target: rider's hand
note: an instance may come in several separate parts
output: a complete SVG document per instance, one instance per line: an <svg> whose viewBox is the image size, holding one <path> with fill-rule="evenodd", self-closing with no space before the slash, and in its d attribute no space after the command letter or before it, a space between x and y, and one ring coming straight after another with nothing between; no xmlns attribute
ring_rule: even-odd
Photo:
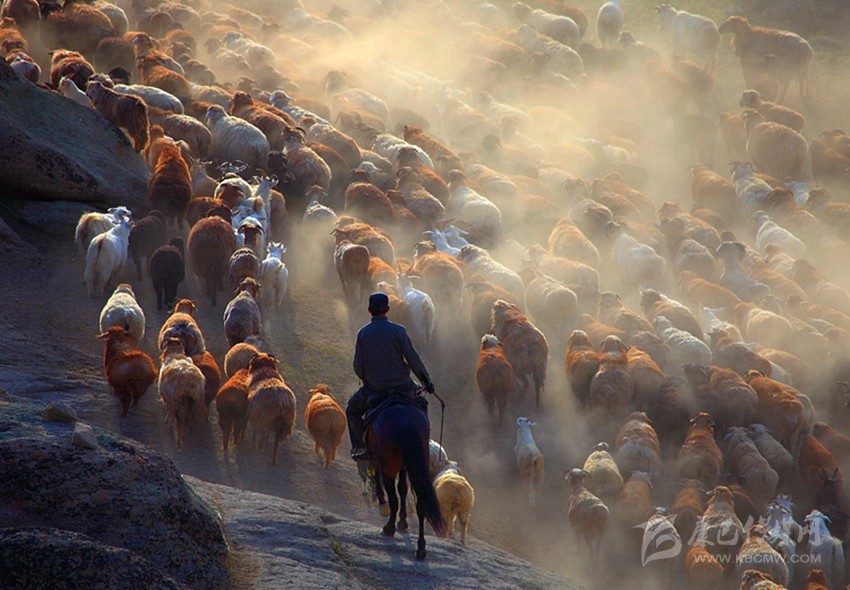
<svg viewBox="0 0 850 590"><path fill-rule="evenodd" d="M433 382L429 382L424 385L425 390L429 393L434 394L435 392L435 388Z"/></svg>

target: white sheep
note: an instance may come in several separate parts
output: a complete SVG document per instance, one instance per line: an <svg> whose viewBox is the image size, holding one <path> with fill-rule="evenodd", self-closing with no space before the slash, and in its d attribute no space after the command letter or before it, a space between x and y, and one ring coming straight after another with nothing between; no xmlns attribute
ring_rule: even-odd
<svg viewBox="0 0 850 590"><path fill-rule="evenodd" d="M663 4L655 8L658 14L662 33L668 38L672 46L673 51L677 53L689 52L708 62L710 72L714 69L720 36L716 23L707 17L676 9L670 5Z"/></svg>
<svg viewBox="0 0 850 590"><path fill-rule="evenodd" d="M756 176L752 164L740 161L736 161L731 164L732 168L732 181L740 204L742 204L747 212L751 212L760 209L767 195L773 191L773 187L770 184Z"/></svg>
<svg viewBox="0 0 850 590"><path fill-rule="evenodd" d="M489 256L487 251L474 245L470 244L461 248L458 258L465 264L470 276L476 273L480 273L489 281L501 287L515 295L521 304L525 298L525 290L523 281L519 275Z"/></svg>
<svg viewBox="0 0 850 590"><path fill-rule="evenodd" d="M671 322L665 316L657 316L651 319L657 334L671 348L671 364L678 368L688 364L707 366L711 364L712 354L710 347L704 342L687 332L673 327Z"/></svg>
<svg viewBox="0 0 850 590"><path fill-rule="evenodd" d="M316 194L315 193L305 209L303 220L304 223L312 223L324 225L328 227L329 231L336 226L338 219L336 212L331 208L321 203L320 198L326 195L323 191Z"/></svg>
<svg viewBox="0 0 850 590"><path fill-rule="evenodd" d="M449 462L447 454L444 448L437 441L429 440L429 471L432 481L436 476Z"/></svg>
<svg viewBox="0 0 850 590"><path fill-rule="evenodd" d="M517 30L517 38L519 45L523 47L529 55L536 53L544 53L548 58L547 66L550 70L574 80L584 73L584 66L582 58L575 50L544 35L539 34L534 28L527 24L522 24Z"/></svg>
<svg viewBox="0 0 850 590"><path fill-rule="evenodd" d="M467 178L460 170L452 170L449 174L449 182L450 196L447 214L457 220L468 224L482 234L494 240L498 238L501 233L502 223L502 214L498 207L488 199L467 185Z"/></svg>
<svg viewBox="0 0 850 590"><path fill-rule="evenodd" d="M828 588L840 588L843 583L845 568L845 558L841 540L832 536L826 525L828 518L818 510L814 510L804 519L804 526L807 534L803 543L798 546L798 552L799 556L806 555L809 559L800 559L796 566L796 579L804 583L810 570L816 568L822 570L826 577Z"/></svg>
<svg viewBox="0 0 850 590"><path fill-rule="evenodd" d="M511 8L511 13L516 19L529 25L542 34L546 35L563 44L576 48L581 36L580 26L570 17L553 14L539 9L533 9L528 5L522 2L516 2Z"/></svg>
<svg viewBox="0 0 850 590"><path fill-rule="evenodd" d="M144 313L137 301L131 285L123 283L118 285L112 295L107 301L100 314L99 323L101 333L105 333L111 326L119 326L125 328L134 344L138 345L145 333L145 318Z"/></svg>
<svg viewBox="0 0 850 590"><path fill-rule="evenodd" d="M270 148L268 140L262 131L247 121L228 115L224 109L216 104L208 108L205 119L205 123L210 130L212 137L212 142L210 150L212 156L219 159L228 160L239 159L256 168L263 168L267 165Z"/></svg>
<svg viewBox="0 0 850 590"><path fill-rule="evenodd" d="M78 88L72 78L64 76L60 80L59 85L59 89L62 95L79 104L86 107L92 107L92 103L89 97L83 91Z"/></svg>
<svg viewBox="0 0 850 590"><path fill-rule="evenodd" d="M541 489L544 481L544 456L535 443L531 428L537 424L524 417L518 417L516 421L517 427L517 437L514 449L517 463L523 483L527 491L530 506L536 506L537 490Z"/></svg>
<svg viewBox="0 0 850 590"><path fill-rule="evenodd" d="M339 95L344 101L353 103L368 112L377 116L386 122L389 116L389 109L385 102L376 96L358 88L352 88L348 86L347 80L347 76L343 71L335 70L327 74L325 82L325 93L327 97L331 99L332 105L339 101L333 101L335 95Z"/></svg>
<svg viewBox="0 0 850 590"><path fill-rule="evenodd" d="M434 229L423 232L424 236L433 242L438 251L449 255L457 258L461 250L459 247L455 247L450 244L445 233L436 228Z"/></svg>
<svg viewBox="0 0 850 590"><path fill-rule="evenodd" d="M794 570L796 562L796 545L799 538L800 526L794 520L790 510L778 502L771 502L766 509L766 514L764 518L767 535L766 539L770 546L781 555L788 568L789 580L794 580Z"/></svg>
<svg viewBox="0 0 850 590"><path fill-rule="evenodd" d="M532 125L532 119L526 112L509 104L497 101L492 95L485 91L481 91L478 95L478 103L482 113L495 124L501 126L506 118L513 119L521 127Z"/></svg>
<svg viewBox="0 0 850 590"><path fill-rule="evenodd" d="M129 20L124 10L115 4L101 0L96 0L89 5L105 14L112 24L112 28L117 36L123 36L129 29Z"/></svg>
<svg viewBox="0 0 850 590"><path fill-rule="evenodd" d="M239 31L227 31L222 38L222 42L226 48L244 57L249 64L253 67L261 63L276 64L276 59L275 54L271 49L252 40Z"/></svg>
<svg viewBox="0 0 850 590"><path fill-rule="evenodd" d="M469 520L471 510L474 504L474 490L467 480L462 474L456 462L451 461L438 473L433 482L443 517L446 524L445 538L448 538L452 533L455 520L459 521L460 528L461 544L466 546Z"/></svg>
<svg viewBox="0 0 850 590"><path fill-rule="evenodd" d="M805 256L806 252L806 245L789 231L771 220L766 212L760 210L755 212L751 218L757 229L756 242L756 246L759 251L764 254L770 244L774 244L784 252L795 258L801 258Z"/></svg>
<svg viewBox="0 0 850 590"><path fill-rule="evenodd" d="M128 208L122 206L108 209L107 213L91 212L84 213L80 218L75 229L75 241L80 255L84 255L86 252L90 243L95 236L106 232L118 225L123 217L131 218L131 213Z"/></svg>
<svg viewBox="0 0 850 590"><path fill-rule="evenodd" d="M468 235L468 232L452 225L444 228L442 231L449 244L453 247L461 248L466 245L470 244L470 242L466 240L464 236Z"/></svg>
<svg viewBox="0 0 850 590"><path fill-rule="evenodd" d="M620 225L615 222L609 222L607 227L609 234L614 240L612 250L617 264L627 285L659 285L663 282L666 270L666 261L650 246L642 243L633 237L625 233Z"/></svg>
<svg viewBox="0 0 850 590"><path fill-rule="evenodd" d="M618 0L610 0L601 6L597 14L596 24L597 30L597 36L600 42L603 47L610 47L614 45L623 29L624 23L624 14Z"/></svg>
<svg viewBox="0 0 850 590"><path fill-rule="evenodd" d="M287 248L281 243L271 242L267 246L269 255L261 262L260 281L264 286L261 296L261 300L264 309L270 309L281 305L288 287L288 269L282 261L282 257Z"/></svg>
<svg viewBox="0 0 850 590"><path fill-rule="evenodd" d="M399 273L397 280L398 291L408 311L410 326L410 337L415 346L427 347L432 340L436 324L436 315L433 302L428 294L413 287L411 279L406 273Z"/></svg>
<svg viewBox="0 0 850 590"><path fill-rule="evenodd" d="M802 180L795 180L790 178L786 178L783 183L787 189L791 191L794 197L795 202L802 207L807 207L809 195L811 188L809 182Z"/></svg>
<svg viewBox="0 0 850 590"><path fill-rule="evenodd" d="M174 95L166 91L156 87L137 84L129 85L119 84L115 84L112 89L120 93L133 95L143 99L147 105L176 114L184 115L184 107L181 101Z"/></svg>
<svg viewBox="0 0 850 590"><path fill-rule="evenodd" d="M87 288L88 297L102 295L107 286L120 276L126 263L128 252L130 230L133 222L125 216L118 225L106 232L95 236L90 243L87 250L84 278Z"/></svg>
<svg viewBox="0 0 850 590"><path fill-rule="evenodd" d="M327 120L312 112L292 104L293 99L282 89L278 89L271 94L269 102L273 106L287 113L294 119L297 124L300 124L301 120L306 117L314 119L319 124L331 125Z"/></svg>
<svg viewBox="0 0 850 590"><path fill-rule="evenodd" d="M402 139L388 133L382 133L377 136L374 141L372 146L372 150L389 161L395 163L399 152L403 148L410 148L414 150L418 158L423 165L433 170L434 166L432 159L428 155L421 147L411 144Z"/></svg>
<svg viewBox="0 0 850 590"><path fill-rule="evenodd" d="M743 342L743 337L739 328L734 324L725 321L720 319L717 314L723 312L725 308L714 308L700 307L699 314L699 321L704 333L709 334L714 331L725 331L730 338L735 342Z"/></svg>

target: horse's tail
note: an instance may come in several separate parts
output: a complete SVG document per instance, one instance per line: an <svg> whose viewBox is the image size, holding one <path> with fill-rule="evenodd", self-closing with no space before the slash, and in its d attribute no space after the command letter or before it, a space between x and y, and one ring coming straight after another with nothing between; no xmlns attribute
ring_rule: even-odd
<svg viewBox="0 0 850 590"><path fill-rule="evenodd" d="M417 514L426 518L438 535L443 536L446 528L435 489L430 478L428 454L423 452L422 441L414 437L404 437L400 442L402 452L409 479L417 499Z"/></svg>

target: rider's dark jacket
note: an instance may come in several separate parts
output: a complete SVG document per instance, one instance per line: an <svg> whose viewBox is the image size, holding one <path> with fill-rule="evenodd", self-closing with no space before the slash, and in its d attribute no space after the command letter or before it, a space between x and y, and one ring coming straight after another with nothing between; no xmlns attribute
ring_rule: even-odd
<svg viewBox="0 0 850 590"><path fill-rule="evenodd" d="M355 373L363 382L369 393L381 393L397 391L408 391L415 388L410 376L411 370L423 385L431 381L423 362L414 348L406 331L402 325L390 321L384 316L377 316L372 318L370 323L362 327L357 334L353 365Z"/></svg>

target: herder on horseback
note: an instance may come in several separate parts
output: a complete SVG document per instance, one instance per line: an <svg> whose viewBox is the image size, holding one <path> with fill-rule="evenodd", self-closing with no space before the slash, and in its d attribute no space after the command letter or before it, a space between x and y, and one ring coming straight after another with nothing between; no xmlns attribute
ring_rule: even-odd
<svg viewBox="0 0 850 590"><path fill-rule="evenodd" d="M398 395L416 401L427 415L427 400L416 393L419 388L410 377L411 370L427 392L434 393L434 387L426 368L403 326L388 320L389 300L385 293L375 293L370 296L368 309L372 316L371 322L361 328L357 335L353 366L355 372L364 384L350 399L346 408L352 449L351 455L354 460L370 458L363 438L366 411L375 407L391 395Z"/></svg>
<svg viewBox="0 0 850 590"><path fill-rule="evenodd" d="M445 532L445 524L428 470L430 426L427 415L427 402L410 377L411 370L429 393L434 393L434 387L426 369L403 327L388 320L389 302L385 293L374 293L369 299L370 323L361 328L357 336L354 369L364 384L349 401L347 411L352 447L352 459L370 458L376 467L378 487L386 493L390 509L389 518L382 531L386 537L407 529L406 498L409 480L416 497L416 509L419 522L416 558L423 559L427 556L423 521L428 520L439 535ZM375 410L369 418L368 452L363 442L366 410Z"/></svg>

